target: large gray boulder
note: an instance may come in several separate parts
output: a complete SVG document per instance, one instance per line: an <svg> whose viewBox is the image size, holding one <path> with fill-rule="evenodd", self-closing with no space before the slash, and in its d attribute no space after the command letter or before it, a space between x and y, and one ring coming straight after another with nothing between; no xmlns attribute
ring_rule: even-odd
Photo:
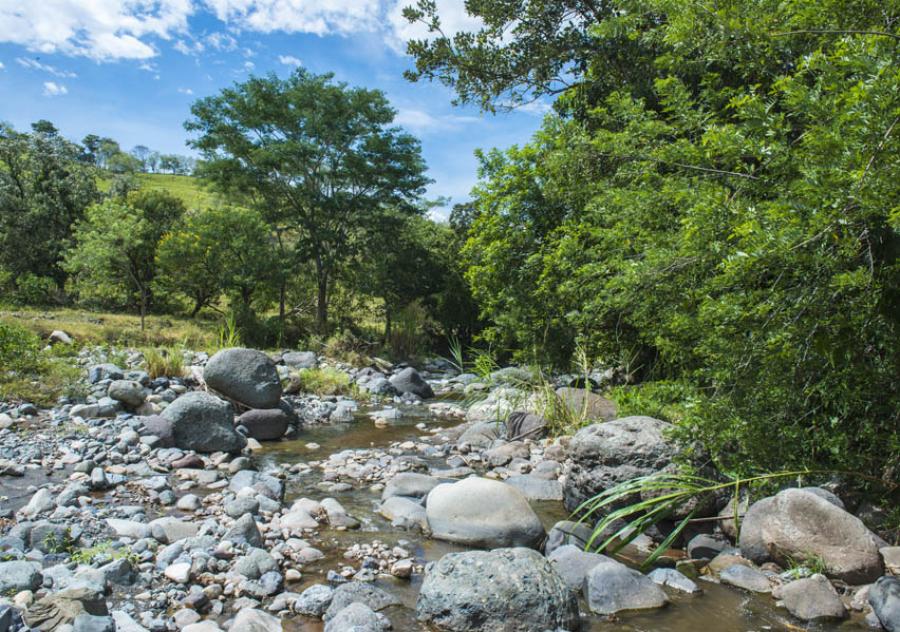
<svg viewBox="0 0 900 632"><path fill-rule="evenodd" d="M578 418L593 421L610 421L616 418L616 407L613 402L595 393L583 388L561 387L556 392L558 402L570 411L570 413Z"/></svg>
<svg viewBox="0 0 900 632"><path fill-rule="evenodd" d="M677 451L675 446L665 435L672 424L650 417L634 416L591 425L580 430L572 439L569 450L571 466L564 488L564 504L568 510L573 511L583 502L601 492L627 480L656 473L671 465Z"/></svg>
<svg viewBox="0 0 900 632"><path fill-rule="evenodd" d="M883 627L890 632L900 632L900 579L886 576L878 579L870 588L868 599L875 615Z"/></svg>
<svg viewBox="0 0 900 632"><path fill-rule="evenodd" d="M24 561L9 561L7 562L0 562L0 594L6 595L11 593L14 594L26 590L37 590L41 585L42 581L42 577L41 573L36 565L30 562Z"/></svg>
<svg viewBox="0 0 900 632"><path fill-rule="evenodd" d="M545 533L541 522L522 493L512 486L493 480L476 477L471 477L457 482L438 485L428 495L426 501L426 518L433 537L470 546L489 548L520 546L537 548L544 538Z"/></svg>
<svg viewBox="0 0 900 632"><path fill-rule="evenodd" d="M317 367L317 357L315 353L311 351L293 351L282 354L282 360L285 365L297 369L307 369Z"/></svg>
<svg viewBox="0 0 900 632"><path fill-rule="evenodd" d="M281 438L286 433L289 426L297 424L298 418L289 405L282 401L279 407L268 409L252 409L245 412L238 418L238 424L246 428L249 436L260 441L276 440Z"/></svg>
<svg viewBox="0 0 900 632"><path fill-rule="evenodd" d="M139 382L131 380L114 380L109 386L107 395L113 399L120 402L127 407L132 410L137 408L144 403L146 396L143 386Z"/></svg>
<svg viewBox="0 0 900 632"><path fill-rule="evenodd" d="M390 383L400 394L410 393L414 394L422 399L434 398L434 393L431 387L413 367L407 367L389 379Z"/></svg>
<svg viewBox="0 0 900 632"><path fill-rule="evenodd" d="M759 564L770 561L786 566L790 564L817 559L824 563L826 576L855 584L869 583L883 574L878 538L858 519L818 494L802 489L786 489L774 496L762 499L751 506L743 520L739 541L741 552L745 557Z"/></svg>
<svg viewBox="0 0 900 632"><path fill-rule="evenodd" d="M838 593L828 580L822 574L816 574L811 577L797 580L778 589L775 593L775 597L781 600L790 613L801 620L810 621L828 619L842 619L847 617L847 611Z"/></svg>
<svg viewBox="0 0 900 632"><path fill-rule="evenodd" d="M573 545L564 545L553 550L547 557L559 575L572 590L577 592L581 590L587 575L594 566L612 559L602 554L588 552Z"/></svg>
<svg viewBox="0 0 900 632"><path fill-rule="evenodd" d="M204 370L204 379L209 387L225 396L250 408L269 409L277 407L282 394L282 388L275 365L267 355L260 351L242 348L229 348L217 352L209 361Z"/></svg>
<svg viewBox="0 0 900 632"><path fill-rule="evenodd" d="M562 629L573 631L580 628L577 601L574 594L555 571L550 563L535 551L524 548L505 548L487 552L475 551L447 554L427 569L416 607L418 618L443 630L454 632L540 632Z"/></svg>
<svg viewBox="0 0 900 632"><path fill-rule="evenodd" d="M423 498L433 489L442 482L439 479L425 474L410 472L403 472L397 474L388 480L382 493L382 500L397 496L416 498Z"/></svg>
<svg viewBox="0 0 900 632"><path fill-rule="evenodd" d="M603 615L611 615L623 611L659 608L667 604L667 597L661 588L648 577L608 557L608 559L592 566L588 572L584 585L584 595L590 609L595 613Z"/></svg>
<svg viewBox="0 0 900 632"><path fill-rule="evenodd" d="M160 415L150 415L137 418L143 425L142 435L152 435L158 437L160 441L159 446L165 448L175 447L175 440L172 422L168 419Z"/></svg>
<svg viewBox="0 0 900 632"><path fill-rule="evenodd" d="M171 423L174 442L177 447L202 452L239 452L246 444L246 439L234 430L234 415L232 407L229 403L205 392L195 391L186 394L178 398L164 410L161 416Z"/></svg>

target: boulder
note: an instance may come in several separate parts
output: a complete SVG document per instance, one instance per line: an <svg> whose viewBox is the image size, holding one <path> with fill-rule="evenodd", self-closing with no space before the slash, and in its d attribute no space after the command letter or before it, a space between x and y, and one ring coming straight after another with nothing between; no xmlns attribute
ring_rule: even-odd
<svg viewBox="0 0 900 632"><path fill-rule="evenodd" d="M431 387L413 367L407 367L389 379L390 383L399 394L411 393L423 399L429 399L434 397L434 393Z"/></svg>
<svg viewBox="0 0 900 632"><path fill-rule="evenodd" d="M282 389L278 374L274 364L268 356L261 351L242 348L232 348L219 351L207 363L204 370L204 379L208 386L228 398L250 408L269 409L277 407L282 394Z"/></svg>
<svg viewBox="0 0 900 632"><path fill-rule="evenodd" d="M302 592L294 603L292 608L296 613L316 617L322 617L330 604L333 597L334 591L332 587L325 584L314 584Z"/></svg>
<svg viewBox="0 0 900 632"><path fill-rule="evenodd" d="M877 619L888 632L900 632L900 579L886 576L878 579L869 590L868 600Z"/></svg>
<svg viewBox="0 0 900 632"><path fill-rule="evenodd" d="M730 585L752 592L763 593L767 593L771 592L772 587L766 575L754 568L740 564L735 564L724 569L719 572L719 577L722 583Z"/></svg>
<svg viewBox="0 0 900 632"><path fill-rule="evenodd" d="M828 580L822 574L816 574L811 577L794 581L778 589L774 596L782 601L784 605L792 615L805 621L811 621L827 619L842 619L847 617L847 611L838 593Z"/></svg>
<svg viewBox="0 0 900 632"><path fill-rule="evenodd" d="M86 587L79 587L66 589L43 597L29 606L25 614L24 619L29 626L38 630L49 632L68 624L72 624L79 615L86 614L106 617L109 613L102 593Z"/></svg>
<svg viewBox="0 0 900 632"><path fill-rule="evenodd" d="M94 365L89 368L89 381L92 385L104 380L119 380L124 378L124 371L116 365L109 363Z"/></svg>
<svg viewBox="0 0 900 632"><path fill-rule="evenodd" d="M545 555L549 556L554 550L562 546L571 545L581 549L585 549L593 534L593 530L587 525L583 523L565 520L557 522L551 529L547 538L544 549Z"/></svg>
<svg viewBox="0 0 900 632"><path fill-rule="evenodd" d="M786 567L791 563L817 559L824 563L826 575L855 585L873 581L881 575L883 570L878 538L858 519L818 494L803 489L785 489L775 496L762 499L751 506L742 522L739 543L743 556L759 564L770 561Z"/></svg>
<svg viewBox="0 0 900 632"><path fill-rule="evenodd" d="M580 591L589 572L596 565L611 559L607 556L595 553L591 553L572 545L564 545L555 549L547 557L565 583L575 592Z"/></svg>
<svg viewBox="0 0 900 632"><path fill-rule="evenodd" d="M486 398L474 403L467 409L466 420L470 422L497 422L505 428L504 420L514 411L524 409L523 404L529 399L529 393L516 388L501 387L491 390Z"/></svg>
<svg viewBox="0 0 900 632"><path fill-rule="evenodd" d="M656 473L671 465L677 451L674 444L664 434L671 428L671 424L651 417L634 416L591 425L580 430L572 439L569 450L572 463L564 488L564 502L567 509L573 511L583 502L601 492L627 480Z"/></svg>
<svg viewBox="0 0 900 632"><path fill-rule="evenodd" d="M73 340L70 335L65 332L61 330L53 330L48 339L51 344L56 343L64 344L69 345L73 344Z"/></svg>
<svg viewBox="0 0 900 632"><path fill-rule="evenodd" d="M433 537L470 546L490 548L515 546L536 547L540 545L545 535L541 521L529 505L527 499L516 488L490 479L472 477L457 482L439 485L430 492L426 501L426 518Z"/></svg>
<svg viewBox="0 0 900 632"><path fill-rule="evenodd" d="M561 501L563 498L563 493L562 484L557 480L549 480L533 475L516 475L506 479L506 483L519 489L528 500L549 501Z"/></svg>
<svg viewBox="0 0 900 632"><path fill-rule="evenodd" d="M545 436L548 430L548 423L546 419L540 415L524 411L513 411L508 417L506 421L507 436L513 439L522 439L526 438L535 439L539 439Z"/></svg>
<svg viewBox="0 0 900 632"><path fill-rule="evenodd" d="M616 407L613 402L584 388L562 387L556 390L557 399L561 405L567 408L574 417L591 421L610 421L616 418Z"/></svg>
<svg viewBox="0 0 900 632"><path fill-rule="evenodd" d="M297 416L287 403L282 402L281 407L269 409L251 409L239 416L237 423L245 427L248 432L248 436L260 441L276 440L281 438L286 433L289 426L297 424Z"/></svg>
<svg viewBox="0 0 900 632"><path fill-rule="evenodd" d="M233 409L229 403L205 392L195 391L186 394L178 398L163 411L162 417L171 423L174 441L177 447L198 452L239 452L246 444L246 439L235 431L233 423L234 418Z"/></svg>
<svg viewBox="0 0 900 632"><path fill-rule="evenodd" d="M230 629L242 632L280 632L284 629L279 619L263 611L253 608L246 608L239 611Z"/></svg>
<svg viewBox="0 0 900 632"><path fill-rule="evenodd" d="M311 351L293 351L282 354L282 360L285 365L297 369L306 369L315 368L317 365L317 357L315 353Z"/></svg>
<svg viewBox="0 0 900 632"><path fill-rule="evenodd" d="M14 594L22 591L29 590L33 591L38 589L41 585L42 581L42 576L39 568L30 562L24 561L9 561L7 562L0 562L0 594L5 595Z"/></svg>
<svg viewBox="0 0 900 632"><path fill-rule="evenodd" d="M346 606L325 624L324 632L382 632L391 628L390 623L385 616L378 613L363 603L355 602Z"/></svg>
<svg viewBox="0 0 900 632"><path fill-rule="evenodd" d="M392 525L402 528L408 529L416 527L422 530L427 530L428 526L424 507L416 501L404 496L392 496L383 502L378 509L379 514L391 521Z"/></svg>
<svg viewBox="0 0 900 632"><path fill-rule="evenodd" d="M579 629L580 623L576 597L550 563L535 551L524 548L506 548L490 551L474 551L447 554L427 569L417 602L416 610L418 618L441 629L456 632L539 632L562 629L573 631Z"/></svg>
<svg viewBox="0 0 900 632"><path fill-rule="evenodd" d="M172 422L160 415L150 415L137 418L143 424L143 431L140 433L145 436L151 435L158 437L160 441L159 447L166 448L175 447L175 440Z"/></svg>
<svg viewBox="0 0 900 632"><path fill-rule="evenodd" d="M111 398L120 402L128 408L134 410L143 404L146 398L143 386L139 382L130 380L114 380L109 386L107 394Z"/></svg>
<svg viewBox="0 0 900 632"><path fill-rule="evenodd" d="M400 600L373 584L356 581L352 581L338 586L334 591L331 601L323 617L326 622L332 619L341 611L352 603L361 603L375 611L379 611L391 606L400 605Z"/></svg>
<svg viewBox="0 0 900 632"><path fill-rule="evenodd" d="M403 472L397 474L387 481L381 497L383 501L395 496L401 496L415 498L423 498L433 489L440 484L440 480L435 477L423 474L410 472Z"/></svg>
<svg viewBox="0 0 900 632"><path fill-rule="evenodd" d="M584 585L584 596L591 611L603 615L611 615L623 611L659 608L667 604L667 598L663 590L648 577L612 559L607 560L593 566L588 573Z"/></svg>
<svg viewBox="0 0 900 632"><path fill-rule="evenodd" d="M478 448L487 448L495 441L506 436L506 432L505 425L498 421L485 421L471 424L464 430L457 441L458 445L467 445Z"/></svg>

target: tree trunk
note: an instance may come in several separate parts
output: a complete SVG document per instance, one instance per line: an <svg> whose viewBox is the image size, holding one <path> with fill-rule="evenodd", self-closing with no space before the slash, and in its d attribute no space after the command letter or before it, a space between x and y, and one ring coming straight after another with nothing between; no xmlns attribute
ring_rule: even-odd
<svg viewBox="0 0 900 632"><path fill-rule="evenodd" d="M140 311L141 331L144 332L145 330L145 320L147 304L147 294L146 290L141 290Z"/></svg>
<svg viewBox="0 0 900 632"><path fill-rule="evenodd" d="M284 344L285 330L286 298L286 281L283 275L280 280L279 295L279 342L280 346Z"/></svg>
<svg viewBox="0 0 900 632"><path fill-rule="evenodd" d="M317 300L317 311L316 322L319 333L323 335L327 333L327 321L328 317L327 308L327 300L328 282L327 273L324 267L321 257L316 257L316 271L318 291Z"/></svg>
<svg viewBox="0 0 900 632"><path fill-rule="evenodd" d="M384 339L385 343L389 343L392 333L392 323L391 314L390 310L386 309L385 312L385 324Z"/></svg>

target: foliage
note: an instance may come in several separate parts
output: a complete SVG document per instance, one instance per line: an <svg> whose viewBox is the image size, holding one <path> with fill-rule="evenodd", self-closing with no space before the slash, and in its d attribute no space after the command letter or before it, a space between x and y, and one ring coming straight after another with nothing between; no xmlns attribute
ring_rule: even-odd
<svg viewBox="0 0 900 632"><path fill-rule="evenodd" d="M143 350L144 362L147 372L152 380L161 377L181 377L184 372L184 362L181 349L175 348L151 348Z"/></svg>
<svg viewBox="0 0 900 632"><path fill-rule="evenodd" d="M32 331L18 324L0 320L0 400L16 400L27 401L43 406L54 405L60 396L81 396L79 380L82 371L70 360L71 351L64 345L54 347L48 352L43 352L40 338Z"/></svg>
<svg viewBox="0 0 900 632"><path fill-rule="evenodd" d="M299 68L285 80L274 76L254 77L219 94L196 101L191 108L193 116L184 127L197 135L190 144L205 156L201 174L249 207L260 208L277 239L274 257L286 265L310 262L314 265L317 284L317 324L323 334L327 325L329 290L353 243L352 237L378 222L383 210L412 214L420 211L414 203L427 182L418 141L392 124L395 114L383 93L334 82L331 74L316 75Z"/></svg>
<svg viewBox="0 0 900 632"><path fill-rule="evenodd" d="M331 396L351 393L351 385L349 375L342 371L328 367L302 369L297 373L300 383L301 392L314 394L320 396Z"/></svg>
<svg viewBox="0 0 900 632"><path fill-rule="evenodd" d="M92 170L77 161L81 149L64 139L51 124L44 121L36 124L34 133L21 133L0 123L0 265L11 274L12 288L17 288L19 281L30 284L23 299L31 302L38 298L43 302L50 294L42 287L40 298L32 292L34 279L50 279L61 289L67 276L61 265L63 253L71 243L73 225L82 217L86 208L99 198Z"/></svg>
<svg viewBox="0 0 900 632"><path fill-rule="evenodd" d="M0 366L3 372L27 373L37 371L41 361L40 355L41 341L34 333L21 326L0 320Z"/></svg>
<svg viewBox="0 0 900 632"><path fill-rule="evenodd" d="M466 277L489 325L483 336L497 348L514 350L520 359L567 365L578 343L606 366L624 366L632 382L663 380L668 386L627 395L659 397L658 411L674 404L664 390L683 391L687 399L666 414L678 418L678 437L705 443L724 469L743 473L812 465L875 472L894 479L900 465L900 392L897 388L900 252L900 82L896 3L827 1L814 4L765 0L724 4L707 0L686 4L669 0L614 0L593 21L577 11L588 3L564 2L555 13L540 1L488 0L467 7L486 19L485 30L412 47L421 74L456 86L460 98L490 104L510 97L510 90L536 97L553 95L546 71L567 67L567 89L528 146L484 153L465 247Z"/></svg>

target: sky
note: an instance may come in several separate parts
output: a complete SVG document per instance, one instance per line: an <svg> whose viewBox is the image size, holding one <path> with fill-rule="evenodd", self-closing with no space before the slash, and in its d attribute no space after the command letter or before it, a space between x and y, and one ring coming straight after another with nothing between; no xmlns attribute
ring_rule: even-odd
<svg viewBox="0 0 900 632"><path fill-rule="evenodd" d="M421 139L432 183L428 198L450 198L439 217L454 203L465 201L477 178L475 150L525 143L539 126L545 109L540 103L511 113L484 114L471 107L453 107L451 90L433 82L409 83L401 74L414 63L405 53L405 40L427 36L423 26L408 24L400 12L412 0L0 0L0 119L23 131L35 120L49 119L68 137L78 141L89 133L115 138L125 150L141 144L164 153L191 154L183 125L193 101L249 77L273 72L283 77L301 65L315 73L333 72L339 81L384 91L398 112L396 122ZM462 0L437 0L445 32L477 28L477 21L465 12Z"/></svg>

